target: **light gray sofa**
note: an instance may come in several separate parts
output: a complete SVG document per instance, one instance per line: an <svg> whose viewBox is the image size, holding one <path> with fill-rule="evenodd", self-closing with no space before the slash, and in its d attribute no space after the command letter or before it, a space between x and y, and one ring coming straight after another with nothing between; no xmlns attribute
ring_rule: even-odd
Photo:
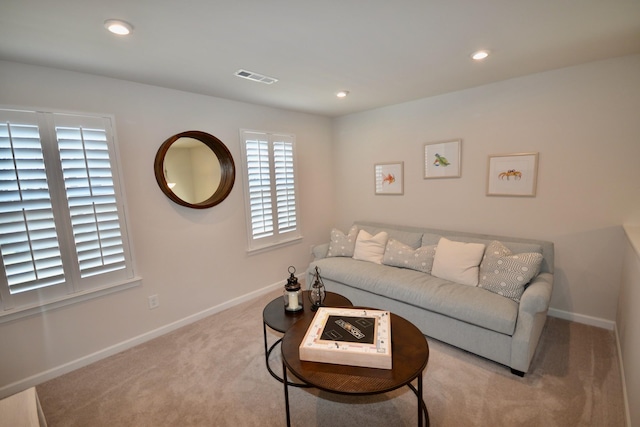
<svg viewBox="0 0 640 427"><path fill-rule="evenodd" d="M314 259L307 270L307 285L313 284L313 275L317 265L327 291L335 292L348 298L356 305L384 309L402 316L417 326L425 335L458 347L509 367L513 373L522 376L528 371L546 320L553 285L554 247L552 242L424 228L408 227L359 221L353 224L373 235L383 230L392 238L416 249L421 246L436 245L441 236L453 241L483 243L488 246L491 241L500 241L515 254L527 252L541 253L543 257L539 272L528 284L518 302L482 288L454 283L417 270L373 263L342 256L327 257L329 243L318 245L313 248Z"/></svg>

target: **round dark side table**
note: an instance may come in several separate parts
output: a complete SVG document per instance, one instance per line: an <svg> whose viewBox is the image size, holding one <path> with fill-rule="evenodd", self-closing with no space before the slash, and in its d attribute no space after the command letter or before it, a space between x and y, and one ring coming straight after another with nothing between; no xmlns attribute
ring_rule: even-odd
<svg viewBox="0 0 640 427"><path fill-rule="evenodd" d="M268 346L267 335L267 326L273 330L284 334L299 320L306 319L307 325L311 322L316 312L311 310L311 303L309 299L309 295L310 291L305 290L303 293L303 310L291 313L285 311L283 297L276 298L266 305L263 311L263 325L265 356L266 367L271 375L280 382L285 381L273 371L269 364L269 358L272 351L282 340L281 337L270 346ZM350 307L353 305L350 300L336 293L330 292L326 292L325 300L323 305L330 307ZM308 387L308 385L294 382L288 382L289 385L299 387Z"/></svg>

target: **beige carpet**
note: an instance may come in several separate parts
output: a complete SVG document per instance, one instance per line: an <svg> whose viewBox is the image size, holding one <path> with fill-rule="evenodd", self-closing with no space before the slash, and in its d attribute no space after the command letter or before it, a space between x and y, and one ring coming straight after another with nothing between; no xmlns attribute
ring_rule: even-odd
<svg viewBox="0 0 640 427"><path fill-rule="evenodd" d="M285 426L283 386L269 375L264 365L262 308L281 292L275 292L207 318L151 341L40 385L37 389L48 424L53 426ZM549 317L530 373L523 378L512 375L508 368L430 339L430 359L424 375L425 398L432 426L560 426L624 426L623 396L613 332ZM416 396L406 387L392 393L376 396L348 398L311 389L290 388L292 425L299 426L413 426L417 424ZM271 365L280 372L279 354L275 350ZM273 342L279 335L270 332L269 339Z"/></svg>

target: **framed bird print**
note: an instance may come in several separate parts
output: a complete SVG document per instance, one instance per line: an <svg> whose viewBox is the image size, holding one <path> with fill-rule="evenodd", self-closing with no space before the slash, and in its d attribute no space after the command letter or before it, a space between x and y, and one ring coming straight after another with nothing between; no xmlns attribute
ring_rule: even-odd
<svg viewBox="0 0 640 427"><path fill-rule="evenodd" d="M375 195L403 195L403 162L392 162L390 163L380 163L374 165L375 187Z"/></svg>
<svg viewBox="0 0 640 427"><path fill-rule="evenodd" d="M451 140L451 141L428 143L424 145L424 162L425 160L424 175L424 179L437 178L456 178L461 176L461 140Z"/></svg>

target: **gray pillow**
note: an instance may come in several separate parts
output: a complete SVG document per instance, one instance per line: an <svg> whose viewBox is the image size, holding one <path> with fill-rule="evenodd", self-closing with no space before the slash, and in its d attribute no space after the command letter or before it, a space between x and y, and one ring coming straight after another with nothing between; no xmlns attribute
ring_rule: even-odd
<svg viewBox="0 0 640 427"><path fill-rule="evenodd" d="M353 225L346 236L342 231L335 228L331 230L329 248L327 253L327 257L352 257L354 252L358 231L358 227Z"/></svg>
<svg viewBox="0 0 640 427"><path fill-rule="evenodd" d="M478 287L480 287L513 300L519 302L524 290L525 286L538 274L543 257L541 253L526 253L512 254L511 250L506 247L499 241L492 241L486 250L480 266Z"/></svg>
<svg viewBox="0 0 640 427"><path fill-rule="evenodd" d="M426 273L430 273L432 268L436 249L436 245L425 246L415 249L395 239L390 238L387 243L382 262L383 264L396 267L407 268L419 271Z"/></svg>

